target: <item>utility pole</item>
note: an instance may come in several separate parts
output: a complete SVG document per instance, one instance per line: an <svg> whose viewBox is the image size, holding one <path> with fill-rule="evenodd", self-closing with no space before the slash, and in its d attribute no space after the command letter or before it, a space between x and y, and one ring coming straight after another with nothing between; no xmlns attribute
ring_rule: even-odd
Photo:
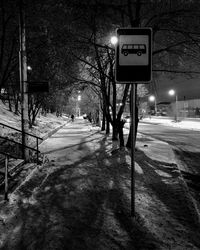
<svg viewBox="0 0 200 250"><path fill-rule="evenodd" d="M22 140L22 157L26 160L24 161L28 161L29 157L29 152L27 147L25 146L28 146L28 135L25 133L28 132L28 97L27 76L27 62L26 51L25 22L24 8L23 4L23 0L19 0L19 38L20 42L19 59L20 84L21 100L21 120Z"/></svg>
<svg viewBox="0 0 200 250"><path fill-rule="evenodd" d="M175 110L176 108L175 113L175 121L178 122L178 97L176 92L175 94Z"/></svg>

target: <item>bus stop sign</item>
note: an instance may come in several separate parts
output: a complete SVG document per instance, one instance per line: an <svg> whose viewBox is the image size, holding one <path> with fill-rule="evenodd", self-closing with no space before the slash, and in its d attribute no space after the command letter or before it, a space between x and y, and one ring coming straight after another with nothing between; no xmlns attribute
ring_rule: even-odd
<svg viewBox="0 0 200 250"><path fill-rule="evenodd" d="M115 76L116 81L120 83L140 83L138 82L146 83L150 82L152 77L152 32L151 28L117 28L117 34L118 42L116 46Z"/></svg>

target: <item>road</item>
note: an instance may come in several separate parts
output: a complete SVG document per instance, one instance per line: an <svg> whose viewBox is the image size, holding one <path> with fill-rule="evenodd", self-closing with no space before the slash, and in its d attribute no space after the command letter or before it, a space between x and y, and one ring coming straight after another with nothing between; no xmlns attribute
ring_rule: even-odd
<svg viewBox="0 0 200 250"><path fill-rule="evenodd" d="M174 127L166 126L159 124L155 124L143 122L139 122L138 132L148 135L166 142L173 146L174 151L178 157L181 161L183 165L185 165L184 169L187 168L187 171L191 173L200 175L200 169L199 165L200 159L200 132L192 130L176 128Z"/></svg>

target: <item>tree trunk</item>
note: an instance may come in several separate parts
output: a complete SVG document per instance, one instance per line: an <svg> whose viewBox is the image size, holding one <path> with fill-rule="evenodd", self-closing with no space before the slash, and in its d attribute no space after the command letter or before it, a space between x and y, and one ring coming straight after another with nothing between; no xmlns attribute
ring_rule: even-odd
<svg viewBox="0 0 200 250"><path fill-rule="evenodd" d="M105 110L103 107L103 111L102 124L101 131L105 131L106 115L105 117Z"/></svg>
<svg viewBox="0 0 200 250"><path fill-rule="evenodd" d="M10 93L8 93L8 101L9 107L9 111L12 112L12 108L11 99Z"/></svg>
<svg viewBox="0 0 200 250"><path fill-rule="evenodd" d="M119 124L118 125L118 129L120 144L120 148L123 147L124 147L124 139L123 130L125 122L125 120L120 120Z"/></svg>
<svg viewBox="0 0 200 250"><path fill-rule="evenodd" d="M118 140L118 135L117 126L116 111L116 86L114 82L113 87L113 106L112 110L113 114L113 124L112 128L113 126L112 135L112 140Z"/></svg>
<svg viewBox="0 0 200 250"><path fill-rule="evenodd" d="M110 123L108 118L106 116L106 134L109 135L110 133Z"/></svg>
<svg viewBox="0 0 200 250"><path fill-rule="evenodd" d="M135 122L134 120L135 124L135 139L136 141L137 131L139 119L138 116L138 107L136 106L135 112L136 116L135 117ZM130 128L127 142L126 146L127 148L131 148L131 138L132 124L131 124ZM130 101L131 105L132 105L132 104Z"/></svg>
<svg viewBox="0 0 200 250"><path fill-rule="evenodd" d="M135 13L135 18L134 20L131 4L131 0L128 0L128 12L130 23L132 27L139 27L140 25L140 14L141 4L141 0L136 0ZM138 108L136 103L135 108L135 141L136 139L137 133L138 121L139 123L138 114ZM127 148L131 148L131 132L133 129L131 124L129 132L128 140L126 146ZM130 95L130 110L131 110L133 106L132 102L131 93ZM137 94L137 84L136 86L135 96L135 100L136 102ZM131 123L133 123L132 120Z"/></svg>

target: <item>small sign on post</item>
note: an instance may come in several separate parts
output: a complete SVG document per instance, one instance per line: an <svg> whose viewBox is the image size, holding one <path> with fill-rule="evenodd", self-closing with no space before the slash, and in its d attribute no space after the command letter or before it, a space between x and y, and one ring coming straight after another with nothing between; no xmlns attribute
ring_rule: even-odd
<svg viewBox="0 0 200 250"><path fill-rule="evenodd" d="M117 83L132 83L131 88L131 107L130 111L131 115L131 179L131 216L135 216L135 153L136 131L136 114L137 116L136 107L136 83L149 83L152 78L152 32L151 28L121 28L117 30L117 34L118 42L116 47L115 70L115 78Z"/></svg>
<svg viewBox="0 0 200 250"><path fill-rule="evenodd" d="M49 92L49 83L47 82L28 82L28 92L30 93L45 92Z"/></svg>
<svg viewBox="0 0 200 250"><path fill-rule="evenodd" d="M116 72L115 76L116 78L116 82L125 83L135 83L133 82L140 83L138 82L146 83L150 82L152 77L152 32L151 28L117 28L117 34L118 42L116 48Z"/></svg>

